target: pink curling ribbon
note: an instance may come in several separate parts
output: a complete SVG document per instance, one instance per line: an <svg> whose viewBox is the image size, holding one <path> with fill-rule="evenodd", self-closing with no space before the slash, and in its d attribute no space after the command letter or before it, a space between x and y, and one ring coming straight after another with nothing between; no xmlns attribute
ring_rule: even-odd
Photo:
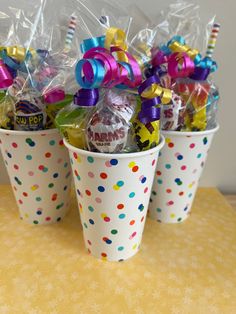
<svg viewBox="0 0 236 314"><path fill-rule="evenodd" d="M7 89L9 87L13 84L13 78L10 72L7 67L1 59L0 60L0 89Z"/></svg>
<svg viewBox="0 0 236 314"><path fill-rule="evenodd" d="M56 103L64 100L65 96L65 93L63 89L59 87L54 87L54 88L47 90L43 95L43 96L45 103L50 104Z"/></svg>
<svg viewBox="0 0 236 314"><path fill-rule="evenodd" d="M194 62L187 53L183 52L179 52L171 53L170 55L166 55L163 51L159 50L153 50L152 53L153 54L152 63L153 67L157 67L163 64L167 64L167 71L170 77L173 78L188 77L193 73L195 69L195 65Z"/></svg>
<svg viewBox="0 0 236 314"><path fill-rule="evenodd" d="M195 68L195 65L192 59L185 53L174 53L170 55L168 59L168 74L173 78L187 77L193 73Z"/></svg>

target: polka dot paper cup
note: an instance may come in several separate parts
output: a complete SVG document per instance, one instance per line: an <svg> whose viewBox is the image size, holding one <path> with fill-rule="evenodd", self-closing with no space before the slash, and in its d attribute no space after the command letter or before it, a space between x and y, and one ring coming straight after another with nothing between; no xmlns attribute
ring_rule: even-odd
<svg viewBox="0 0 236 314"><path fill-rule="evenodd" d="M0 129L0 147L6 166L13 190L20 212L20 218L28 223L37 225L40 224L48 224L60 221L65 215L67 210L71 183L71 170L68 152L63 143L63 141L56 129L41 131L28 132L22 131L12 131Z"/></svg>
<svg viewBox="0 0 236 314"><path fill-rule="evenodd" d="M126 154L113 154L95 153L86 151L76 148L65 142L65 144L69 149L77 196L84 238L86 247L89 253L98 258L111 261L122 261L127 259L136 254L139 248L141 242L154 175L159 152L164 144L164 140L162 137L160 145L150 150L142 152Z"/></svg>
<svg viewBox="0 0 236 314"><path fill-rule="evenodd" d="M219 127L214 128L214 129L201 132L186 132L164 131L162 133L165 137L166 144L159 156L159 160L156 171L149 207L149 216L153 219L165 223L178 223L183 221L189 216L192 204L198 184L207 156L214 135Z"/></svg>

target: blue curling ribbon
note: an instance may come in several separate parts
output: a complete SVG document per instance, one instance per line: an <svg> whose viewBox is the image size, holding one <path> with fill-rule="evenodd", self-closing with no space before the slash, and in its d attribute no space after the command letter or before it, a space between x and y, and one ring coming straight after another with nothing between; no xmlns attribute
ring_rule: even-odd
<svg viewBox="0 0 236 314"><path fill-rule="evenodd" d="M177 35L173 36L173 38L169 41L168 41L167 46L168 48L170 44L176 41L182 45L185 45L186 43L184 37L179 35Z"/></svg>
<svg viewBox="0 0 236 314"><path fill-rule="evenodd" d="M86 52L92 48L99 47L105 47L105 36L101 36L99 37L94 37L87 39L83 40L83 41L80 45L81 52L84 54Z"/></svg>
<svg viewBox="0 0 236 314"><path fill-rule="evenodd" d="M95 59L81 59L77 64L75 70L75 76L78 83L81 87L87 89L100 87L105 75L105 71L104 67L100 61ZM83 70L83 68L86 63L89 63L92 68L93 77L91 76L89 80L84 77L82 77L81 73Z"/></svg>
<svg viewBox="0 0 236 314"><path fill-rule="evenodd" d="M198 65L199 67L204 68L208 68L212 74L214 72L218 69L218 66L216 62L210 58L208 57L204 57L206 58L202 59Z"/></svg>

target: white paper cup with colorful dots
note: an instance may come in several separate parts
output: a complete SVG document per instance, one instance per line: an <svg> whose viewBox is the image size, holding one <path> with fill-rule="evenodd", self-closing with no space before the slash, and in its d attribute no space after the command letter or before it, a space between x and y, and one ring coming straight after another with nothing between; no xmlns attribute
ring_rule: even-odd
<svg viewBox="0 0 236 314"><path fill-rule="evenodd" d="M26 131L13 131L0 129L0 146L3 158L5 162L7 170L20 213L20 218L28 223L37 225L42 224L48 224L60 221L65 216L68 206L69 197L71 182L71 170L68 152L57 129L30 132Z"/></svg>
<svg viewBox="0 0 236 314"><path fill-rule="evenodd" d="M142 152L122 154L111 154L97 153L86 151L76 148L65 142L65 144L69 149L77 196L85 244L89 253L98 258L111 261L122 261L127 259L137 253L141 242L154 175L159 152L164 144L164 140L162 136L160 144L156 147L150 150Z"/></svg>
<svg viewBox="0 0 236 314"><path fill-rule="evenodd" d="M213 137L219 127L210 130L199 132L188 132L166 131L161 132L165 138L166 144L160 154L153 185L149 208L149 217L160 222L167 223L178 223L184 221L190 214L192 204L198 185L199 180L202 172Z"/></svg>

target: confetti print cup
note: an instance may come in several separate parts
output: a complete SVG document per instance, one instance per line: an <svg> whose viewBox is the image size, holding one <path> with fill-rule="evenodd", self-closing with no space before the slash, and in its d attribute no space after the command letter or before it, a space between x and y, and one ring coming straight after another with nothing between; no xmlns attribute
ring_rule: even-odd
<svg viewBox="0 0 236 314"><path fill-rule="evenodd" d="M20 131L12 131L0 129L0 146L14 193L20 212L20 218L31 224L50 224L61 220L67 211L71 182L71 171L69 157L68 153L58 132L56 129L41 131L28 132Z"/></svg>
<svg viewBox="0 0 236 314"><path fill-rule="evenodd" d="M153 185L149 208L149 217L160 222L167 223L178 223L184 221L189 215L191 210L191 206L197 189L199 180L202 172L213 137L219 127L214 128L214 129L201 132L186 132L164 131L162 133L165 137L166 144L161 153L160 154Z"/></svg>
<svg viewBox="0 0 236 314"><path fill-rule="evenodd" d="M69 149L77 196L78 203L83 231L85 245L89 253L98 258L111 261L122 261L127 259L136 254L139 248L141 242L154 175L159 152L164 144L163 136L159 145L153 149L143 152L124 154L109 154L88 152L74 147L65 142L65 144Z"/></svg>

